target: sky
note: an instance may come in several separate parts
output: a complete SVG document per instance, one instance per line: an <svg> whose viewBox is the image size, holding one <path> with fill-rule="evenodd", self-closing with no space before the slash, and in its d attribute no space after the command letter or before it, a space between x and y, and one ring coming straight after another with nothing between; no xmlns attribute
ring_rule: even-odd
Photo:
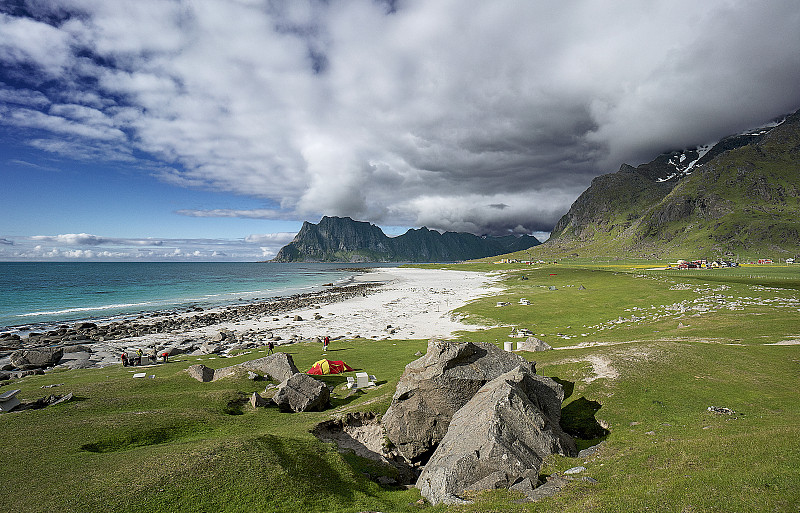
<svg viewBox="0 0 800 513"><path fill-rule="evenodd" d="M392 236L414 227L497 235L532 233L543 239L595 176L649 161L663 151L701 145L762 124L800 108L800 5L794 0L666 0L572 1L504 0L5 0L0 6L0 260L258 260L271 258L307 221L316 223L325 214L372 222Z"/></svg>

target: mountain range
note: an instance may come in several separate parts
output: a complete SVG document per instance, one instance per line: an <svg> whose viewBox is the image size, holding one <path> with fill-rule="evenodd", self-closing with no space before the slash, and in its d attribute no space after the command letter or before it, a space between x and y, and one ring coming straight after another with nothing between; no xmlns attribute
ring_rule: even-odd
<svg viewBox="0 0 800 513"><path fill-rule="evenodd" d="M348 217L325 217L317 224L305 222L292 242L280 249L273 262L450 262L489 257L528 249L541 243L534 236L517 236L511 235L500 237L481 236L460 232L449 232L441 233L427 228L411 229L399 236L389 238L378 226L362 221L356 221Z"/></svg>
<svg viewBox="0 0 800 513"><path fill-rule="evenodd" d="M779 122L725 138L716 144L686 150L667 152L648 163L635 167L623 164L618 171L595 178L555 226L549 240L535 252L541 254L567 254L583 256L618 255L649 258L703 256L711 258L754 257L761 255L786 258L800 252L800 110Z"/></svg>

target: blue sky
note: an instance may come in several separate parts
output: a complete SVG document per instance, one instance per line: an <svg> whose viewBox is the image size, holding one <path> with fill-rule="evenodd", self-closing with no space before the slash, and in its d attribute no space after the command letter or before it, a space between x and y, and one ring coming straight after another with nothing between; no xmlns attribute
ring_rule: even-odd
<svg viewBox="0 0 800 513"><path fill-rule="evenodd" d="M11 0L0 4L0 174L3 190L0 212L0 260L254 260L272 257L306 221L316 222L324 215L348 216L377 224L392 236L417 226L482 234L547 233L595 176L649 160L662 151L707 143L800 109L800 9L794 1L596 1L332 0L209 0L203 1Z"/></svg>

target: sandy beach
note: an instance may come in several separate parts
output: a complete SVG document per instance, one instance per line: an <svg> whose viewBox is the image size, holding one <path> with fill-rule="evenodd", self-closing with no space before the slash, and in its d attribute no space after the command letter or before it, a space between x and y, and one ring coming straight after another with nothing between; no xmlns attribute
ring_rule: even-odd
<svg viewBox="0 0 800 513"><path fill-rule="evenodd" d="M455 331L469 329L452 311L474 299L497 292L496 277L485 273L462 271L407 268L378 268L354 277L354 285L367 284L372 286L341 300L323 292L306 301L302 307L274 313L238 313L229 321L114 340L86 340L79 343L87 351L65 351L60 365L71 367L98 367L119 363L119 356L124 350L131 354L140 348L147 353L155 347L159 352L168 350L175 354L207 354L213 352L224 354L228 351L263 345L271 339L277 346L329 336L331 340L361 338L378 340L393 339L428 339L434 337L449 338ZM146 322L155 323L169 317L174 321L177 315L190 322L193 312L156 314ZM202 315L226 314L225 308L205 310Z"/></svg>
<svg viewBox="0 0 800 513"><path fill-rule="evenodd" d="M375 292L343 301L326 304L322 300L318 305L289 311L280 316L266 316L230 323L223 323L189 332L184 335L205 338L212 337L220 331L269 333L280 338L277 344L286 343L294 338L304 340L327 336L334 340L343 338L396 339L426 339L434 337L450 337L454 331L468 327L450 312L474 299L499 291L494 285L494 278L482 273L462 271L403 268L382 268L355 277L354 282L382 284ZM164 343L168 335L159 334L142 337L143 341ZM302 321L294 320L297 315Z"/></svg>

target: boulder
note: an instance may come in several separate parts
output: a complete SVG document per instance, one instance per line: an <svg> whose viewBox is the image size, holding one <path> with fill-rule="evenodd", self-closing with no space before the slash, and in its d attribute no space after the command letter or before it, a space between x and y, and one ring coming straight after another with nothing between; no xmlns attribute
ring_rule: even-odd
<svg viewBox="0 0 800 513"><path fill-rule="evenodd" d="M254 392L250 399L250 403L253 408L262 407L266 407L269 403L269 401L265 399L256 392Z"/></svg>
<svg viewBox="0 0 800 513"><path fill-rule="evenodd" d="M214 380L220 379L237 373L241 371L249 371L256 372L262 375L269 375L272 380L279 381L284 381L295 374L299 372L293 361L291 355L281 352L276 352L271 355L232 366L218 369L215 374Z"/></svg>
<svg viewBox="0 0 800 513"><path fill-rule="evenodd" d="M11 355L11 363L17 368L25 370L28 369L41 368L56 365L63 356L63 348L42 347L40 348L23 349L15 351Z"/></svg>
<svg viewBox="0 0 800 513"><path fill-rule="evenodd" d="M330 392L327 386L322 382L302 373L296 373L278 386L272 400L281 410L299 412L316 410L321 411L329 404Z"/></svg>
<svg viewBox="0 0 800 513"><path fill-rule="evenodd" d="M193 378L201 382L209 382L214 380L215 370L200 364L190 366L185 371Z"/></svg>
<svg viewBox="0 0 800 513"><path fill-rule="evenodd" d="M552 348L549 344L535 337L530 336L526 340L517 342L517 350L528 351L532 352L541 351L551 350Z"/></svg>
<svg viewBox="0 0 800 513"><path fill-rule="evenodd" d="M76 344L74 345L67 345L63 347L64 353L74 353L79 352L92 353L92 348L87 345Z"/></svg>
<svg viewBox="0 0 800 513"><path fill-rule="evenodd" d="M519 366L524 366L535 374L535 364L528 362L518 355L500 350L497 346L488 343L455 342L430 339L426 355L407 365L399 381L390 406L382 420L387 435L402 456L412 462L425 461L445 435L452 417L483 385L497 377Z"/></svg>
<svg viewBox="0 0 800 513"><path fill-rule="evenodd" d="M521 366L494 379L481 388L470 401L453 416L446 435L426 465L417 482L422 495L434 505L441 503L452 504L465 502L462 496L465 491L510 487L528 479L530 483L535 483L543 460L550 454L577 455L575 443L560 427L560 407L564 396L563 387L551 379L533 374L527 366Z"/></svg>
<svg viewBox="0 0 800 513"><path fill-rule="evenodd" d="M179 347L175 346L167 348L165 348L156 352L160 354L164 352L168 353L169 357L185 354L185 350Z"/></svg>
<svg viewBox="0 0 800 513"><path fill-rule="evenodd" d="M212 354L217 353L221 351L223 347L219 344L213 343L205 340L197 351L198 354Z"/></svg>

